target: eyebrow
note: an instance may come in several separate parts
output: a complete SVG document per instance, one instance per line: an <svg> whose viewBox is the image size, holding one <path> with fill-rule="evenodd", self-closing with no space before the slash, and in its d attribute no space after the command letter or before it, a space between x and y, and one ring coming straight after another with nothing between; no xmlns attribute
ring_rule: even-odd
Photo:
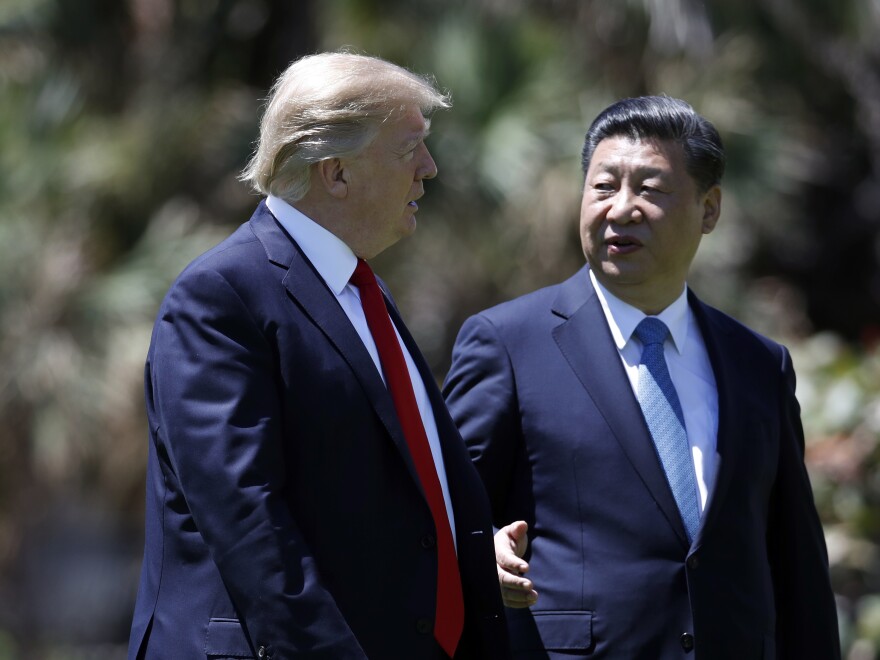
<svg viewBox="0 0 880 660"><path fill-rule="evenodd" d="M431 134L430 127L430 120L426 120L425 129L421 132L402 143L401 147L404 152L414 147L424 140Z"/></svg>
<svg viewBox="0 0 880 660"><path fill-rule="evenodd" d="M644 178L667 175L669 171L664 169L645 165L636 168L633 172ZM608 163L606 162L599 162L597 168L599 173L606 173L604 172L615 174L619 171L621 166L615 162Z"/></svg>

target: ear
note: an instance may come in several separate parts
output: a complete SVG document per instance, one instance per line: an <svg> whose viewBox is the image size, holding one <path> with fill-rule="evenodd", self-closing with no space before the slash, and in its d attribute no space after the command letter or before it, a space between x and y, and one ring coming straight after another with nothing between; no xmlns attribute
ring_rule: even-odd
<svg viewBox="0 0 880 660"><path fill-rule="evenodd" d="M719 185L714 185L702 196L701 201L703 209L702 234L708 234L713 231L720 217L721 205L721 190Z"/></svg>
<svg viewBox="0 0 880 660"><path fill-rule="evenodd" d="M331 158L320 161L314 165L315 170L313 175L316 179L315 183L321 185L327 193L333 197L340 199L344 198L348 195L349 179L349 172L343 161L338 158Z"/></svg>

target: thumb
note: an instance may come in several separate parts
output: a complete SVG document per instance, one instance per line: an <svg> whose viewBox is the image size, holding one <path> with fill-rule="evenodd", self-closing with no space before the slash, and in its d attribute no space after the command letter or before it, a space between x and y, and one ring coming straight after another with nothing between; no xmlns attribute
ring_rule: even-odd
<svg viewBox="0 0 880 660"><path fill-rule="evenodd" d="M508 535L511 541L513 550L517 557L523 558L528 546L528 539L527 535L528 529L528 524L524 521L517 521L508 525Z"/></svg>

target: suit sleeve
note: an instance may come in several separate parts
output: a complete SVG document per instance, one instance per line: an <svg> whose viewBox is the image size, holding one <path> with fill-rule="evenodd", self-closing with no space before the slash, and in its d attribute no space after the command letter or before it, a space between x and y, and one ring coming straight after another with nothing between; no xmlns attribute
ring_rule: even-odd
<svg viewBox="0 0 880 660"><path fill-rule="evenodd" d="M217 272L203 270L185 275L170 291L158 321L149 371L152 401L156 414L160 456L165 452L196 529L181 532L202 535L255 648L265 645L271 658L299 657L345 659L366 658L329 592L323 587L310 552L296 526L285 501L285 458L282 446L280 398L277 371L277 355L232 286Z"/></svg>
<svg viewBox="0 0 880 660"><path fill-rule="evenodd" d="M515 379L508 353L495 328L488 319L479 315L470 318L464 323L453 348L452 364L444 385L443 392L448 408L465 442L490 498L494 526L500 527L513 521L506 519L507 497L511 491L517 457L522 450L522 432L517 400Z"/></svg>
<svg viewBox="0 0 880 660"><path fill-rule="evenodd" d="M783 348L782 363L780 449L777 479L772 497L768 533L768 549L774 581L777 616L777 657L781 660L835 660L841 657L835 600L830 583L827 553L823 531L815 506L804 460L804 438L798 401L795 396L795 375L788 352Z"/></svg>

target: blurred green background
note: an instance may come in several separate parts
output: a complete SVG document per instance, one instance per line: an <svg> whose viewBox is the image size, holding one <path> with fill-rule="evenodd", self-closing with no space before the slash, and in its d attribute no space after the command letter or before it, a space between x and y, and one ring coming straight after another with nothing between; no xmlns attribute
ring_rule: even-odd
<svg viewBox="0 0 880 660"><path fill-rule="evenodd" d="M248 218L258 199L235 179L251 152L267 87L291 60L303 54L347 46L433 75L453 94L454 109L436 115L430 145L441 174L427 185L416 236L388 250L373 264L389 283L439 381L448 369L451 344L465 316L497 302L566 277L583 263L576 230L581 186L579 154L584 132L596 113L618 97L661 92L686 99L718 126L729 152L721 225L704 243L690 281L700 296L791 347L798 372L810 472L827 536L846 658L860 660L880 657L880 105L880 2L876 0L531 0L1 0L0 5L0 658L123 658L141 558L146 431L141 373L154 315L167 286L186 263Z"/></svg>

